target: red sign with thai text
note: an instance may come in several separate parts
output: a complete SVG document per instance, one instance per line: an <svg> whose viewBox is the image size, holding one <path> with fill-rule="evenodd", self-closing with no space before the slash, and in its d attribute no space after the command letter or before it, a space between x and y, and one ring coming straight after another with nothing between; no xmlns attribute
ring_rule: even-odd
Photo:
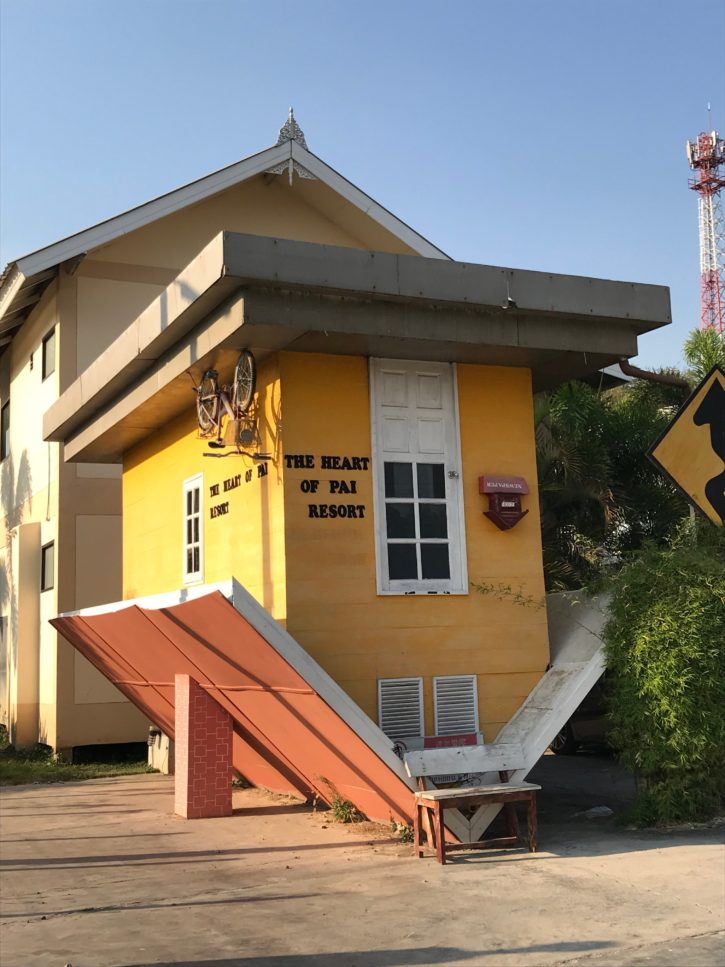
<svg viewBox="0 0 725 967"><path fill-rule="evenodd" d="M479 493L484 494L500 493L529 494L529 488L526 480L522 477L516 476L487 475L479 477Z"/></svg>

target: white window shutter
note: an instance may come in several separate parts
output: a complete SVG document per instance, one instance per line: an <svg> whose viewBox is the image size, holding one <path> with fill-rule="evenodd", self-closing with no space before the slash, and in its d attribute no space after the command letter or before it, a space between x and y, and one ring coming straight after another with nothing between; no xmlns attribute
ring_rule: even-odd
<svg viewBox="0 0 725 967"><path fill-rule="evenodd" d="M379 721L382 730L390 739L401 739L423 735L423 687L422 678L401 678L399 679L379 679L378 686Z"/></svg>
<svg viewBox="0 0 725 967"><path fill-rule="evenodd" d="M478 732L477 684L475 675L470 676L444 676L434 677L435 735L451 735Z"/></svg>

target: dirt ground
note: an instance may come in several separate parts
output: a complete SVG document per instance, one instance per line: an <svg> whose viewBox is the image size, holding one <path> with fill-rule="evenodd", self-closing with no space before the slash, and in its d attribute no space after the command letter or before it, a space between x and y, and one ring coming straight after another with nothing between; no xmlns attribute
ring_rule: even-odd
<svg viewBox="0 0 725 967"><path fill-rule="evenodd" d="M600 967L718 967L725 963L723 827L664 832L623 831L610 819L591 820L576 814L596 804L618 809L632 796L632 782L609 758L580 755L568 759L546 756L532 777L541 782L539 854L508 850L458 854L443 868L432 859L419 860L384 827L336 825L329 815L253 789L235 792L235 816L220 820L185 821L173 816L173 779L156 775L131 776L73 784L3 789L1 817L2 905L0 961L4 967L96 967L160 965L274 967L401 967L426 964L520 967L567 964Z"/></svg>

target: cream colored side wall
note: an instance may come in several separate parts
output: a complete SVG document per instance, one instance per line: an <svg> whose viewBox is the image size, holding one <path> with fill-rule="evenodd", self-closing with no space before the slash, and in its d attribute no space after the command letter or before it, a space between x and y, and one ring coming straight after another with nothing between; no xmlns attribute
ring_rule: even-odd
<svg viewBox="0 0 725 967"><path fill-rule="evenodd" d="M121 517L117 515L99 515L76 515L76 606L80 609L108 602L122 583L122 568L120 555L107 553L108 548L115 550L121 547ZM126 702L125 697L112 685L95 671L88 661L76 651L74 656L75 674L75 704L113 703Z"/></svg>
<svg viewBox="0 0 725 967"><path fill-rule="evenodd" d="M9 665L12 655L11 636L11 607L13 594L12 587L12 549L10 545L6 523L7 505L4 465L0 465L0 499L2 507L2 516L0 550L0 723L7 727L9 722L9 691L11 682ZM10 386L10 374L11 352L7 349L0 357L0 405L9 400Z"/></svg>
<svg viewBox="0 0 725 967"><path fill-rule="evenodd" d="M51 542L58 546L57 515L59 478L58 447L42 440L42 414L58 395L58 351L55 372L44 380L42 374L42 341L57 322L56 286L51 284L33 314L3 356L2 403L10 396L10 452L1 465L3 522L3 570L0 585L0 609L7 618L7 694L5 716L13 740L21 744L52 740L56 731L55 711L46 715L42 708L43 699L54 690L56 675L55 633L43 618L57 613L57 581L51 590L40 593L40 547Z"/></svg>
<svg viewBox="0 0 725 967"><path fill-rule="evenodd" d="M95 250L92 258L105 261L163 266L179 269L184 266L219 232L225 230L351 247L411 253L411 249L360 211L320 183L295 180L290 187L286 177L267 178L261 174L181 212L169 216ZM322 212L322 205L335 211L334 221Z"/></svg>
<svg viewBox="0 0 725 967"><path fill-rule="evenodd" d="M78 368L80 372L127 326L146 308L179 271L193 259L206 244L220 232L226 230L351 247L410 253L409 247L322 184L295 180L291 187L284 177L268 179L260 175L180 212L176 213L94 250L78 270ZM315 206L321 204L330 205L332 198L337 216L344 218L347 228L331 220Z"/></svg>
<svg viewBox="0 0 725 967"><path fill-rule="evenodd" d="M57 448L43 441L42 428L43 413L58 396L58 368L45 380L42 375L41 343L57 322L56 301L52 284L31 319L20 331L10 346L11 440L11 462L14 473L12 484L8 476L6 486L12 487L6 496L15 507L25 499L33 498L33 512L38 520L41 512L43 517L47 517L48 506L38 506L37 495L57 482ZM9 467L3 467L4 475L11 473Z"/></svg>
<svg viewBox="0 0 725 967"><path fill-rule="evenodd" d="M269 612L282 621L286 616L283 503L280 452L280 385L277 359L273 356L260 365L257 381L258 393L256 408L260 437L259 452L270 454L270 460L257 462L237 454L219 460L198 433L193 398L190 394L189 412L127 454L124 462L123 495L124 597L128 598L175 589L183 585L183 481L198 474L203 474L202 507L204 554L203 580L208 584L236 576Z"/></svg>
<svg viewBox="0 0 725 967"><path fill-rule="evenodd" d="M3 356L0 392L3 403L10 394L11 408L10 456L1 464L4 527L0 595L0 616L6 616L6 697L0 699L3 717L19 745L41 741L58 748L100 741L127 741L145 738L146 723L129 703L107 705L109 685L47 623L60 611L120 598L120 481L117 468L103 469L99 480L95 466L78 467L59 463L59 446L42 441L42 416L75 371L77 347L75 309L78 279L62 270L60 279L51 286ZM40 592L40 547L54 543L55 573L53 589ZM56 338L56 369L48 379L42 379L42 339L55 326ZM77 519L89 520L97 539L77 542ZM76 688L84 704L95 700L95 706L76 706ZM115 526L104 525L109 516L115 517Z"/></svg>
<svg viewBox="0 0 725 967"><path fill-rule="evenodd" d="M97 357L163 290L163 286L131 281L122 281L85 277L81 275L78 280L77 371L81 374Z"/></svg>
<svg viewBox="0 0 725 967"><path fill-rule="evenodd" d="M549 658L541 556L530 375L527 370L460 365L458 380L468 571L471 583L510 587L533 600L524 607L504 592L479 593L472 587L466 596L376 596L372 473L322 470L322 455L371 456L370 410L367 360L363 358L281 354L285 456L299 454L313 457L315 469L285 469L288 630L376 721L378 678L424 676L427 733L433 733L432 676L474 674L478 675L480 724L488 740L493 738L543 674ZM531 513L514 529L503 533L481 515L486 506L478 491L478 477L485 473L522 475L533 489L525 503ZM314 519L309 516L310 502L349 502L364 506L364 519ZM330 497L330 480L356 481L356 497ZM303 491L308 479L319 480L317 497Z"/></svg>

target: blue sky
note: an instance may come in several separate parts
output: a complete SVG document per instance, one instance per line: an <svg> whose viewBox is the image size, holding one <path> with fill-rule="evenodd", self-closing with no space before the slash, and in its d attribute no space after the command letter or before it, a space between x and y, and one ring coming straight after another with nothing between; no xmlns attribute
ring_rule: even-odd
<svg viewBox="0 0 725 967"><path fill-rule="evenodd" d="M712 125L725 135L725 4L720 0L576 0L476 0L364 2L182 0L0 0L0 260L4 263L273 144L292 103L310 149L456 259L670 285L674 325L640 340L639 365L678 364L683 340L699 319L699 274L696 196L690 190L683 142L707 127L706 102L712 101Z"/></svg>

